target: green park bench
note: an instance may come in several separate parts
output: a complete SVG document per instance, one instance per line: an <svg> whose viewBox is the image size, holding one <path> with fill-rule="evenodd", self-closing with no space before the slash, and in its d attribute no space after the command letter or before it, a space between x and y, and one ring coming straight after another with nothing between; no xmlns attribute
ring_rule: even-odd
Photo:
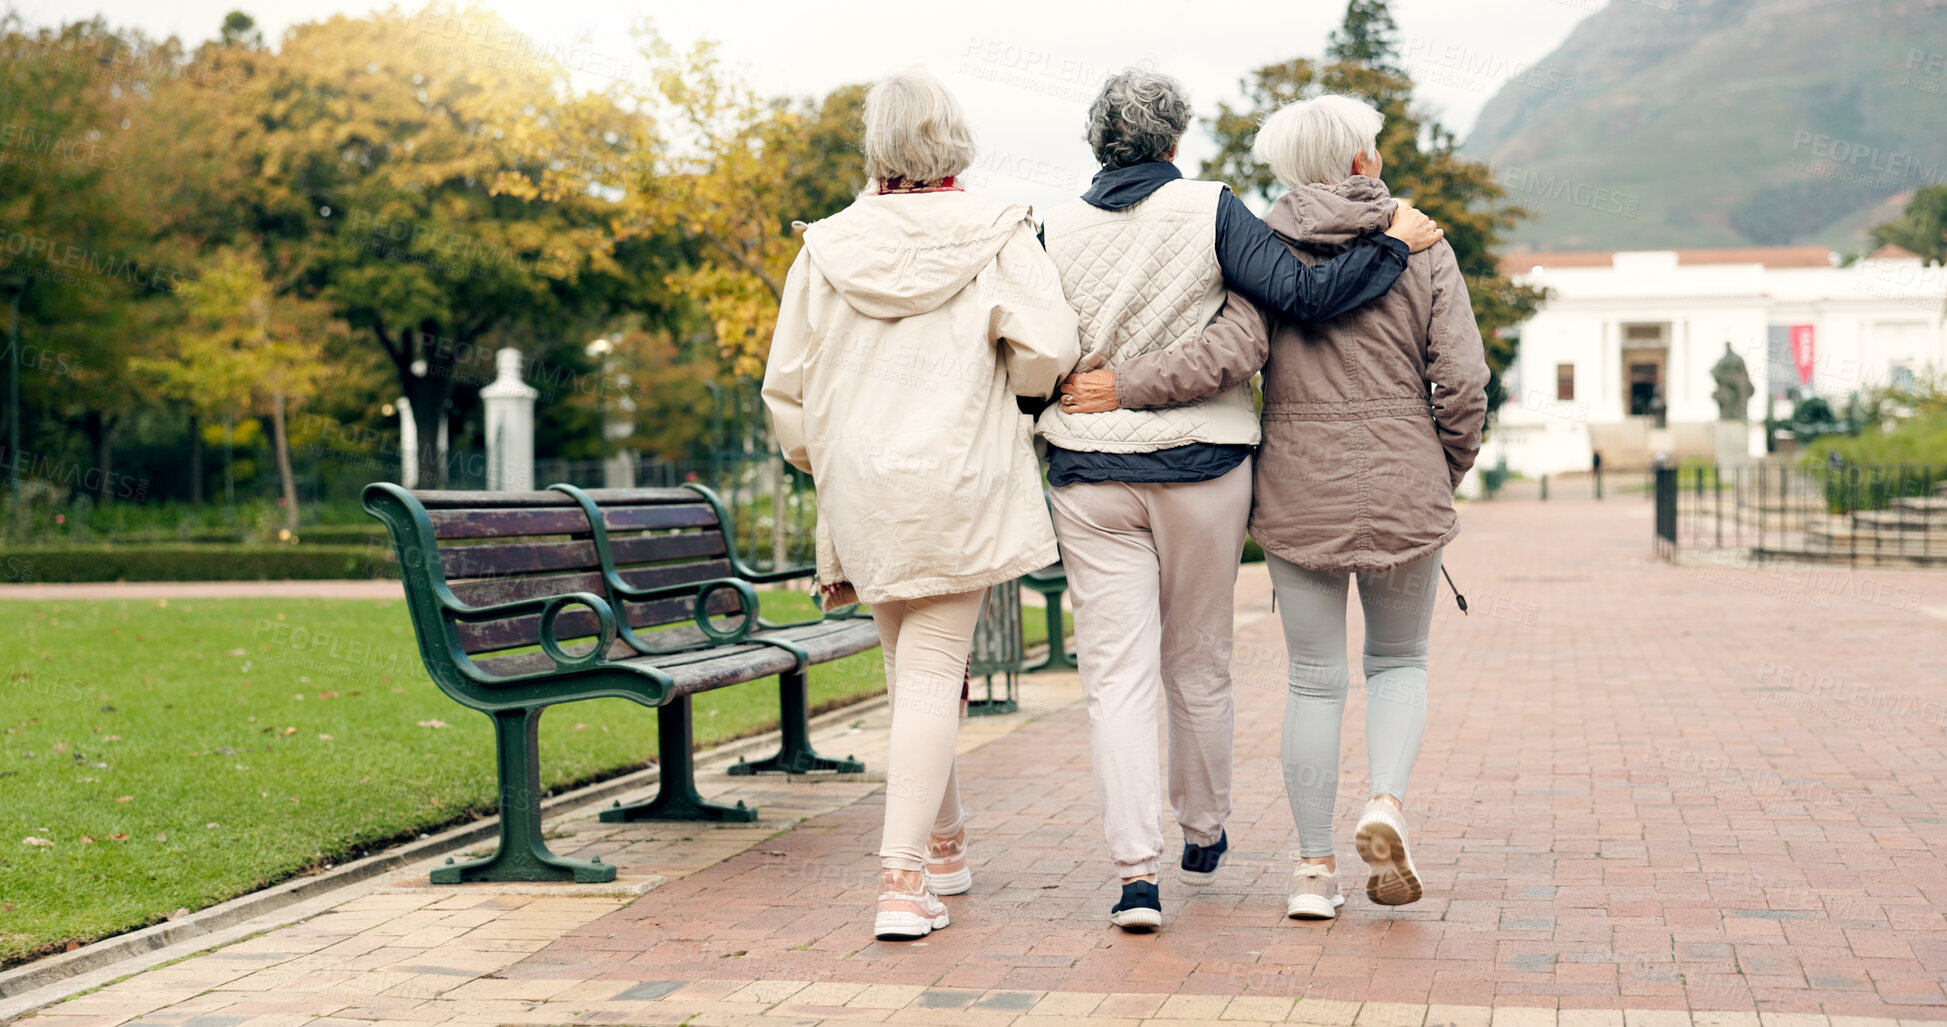
<svg viewBox="0 0 1947 1027"><path fill-rule="evenodd" d="M1073 670L1078 666L1074 658L1065 648L1065 622L1062 609L1062 595L1068 587L1063 563L1057 562L1039 570L1027 572L1020 580L1023 585L1044 596L1049 652L1040 660L1021 669L1025 672L1052 670Z"/></svg>
<svg viewBox="0 0 1947 1027"><path fill-rule="evenodd" d="M427 672L448 697L493 718L497 748L500 838L492 857L435 869L433 883L570 880L591 884L614 880L614 866L556 856L543 843L537 736L540 714L548 706L606 697L627 699L657 709L661 787L653 801L603 810L602 821L669 820L752 821L758 811L707 802L695 790L691 698L696 693L779 675L782 744L776 756L731 768L733 773L862 772L863 763L820 756L809 745L807 674L809 667L875 648L880 642L872 621L835 615L786 625L760 619L753 584L809 577L811 567L759 572L738 558L721 501L705 487L583 490L563 484L538 492L409 491L391 483L373 483L363 491L364 508L386 525L395 544L409 608Z"/></svg>

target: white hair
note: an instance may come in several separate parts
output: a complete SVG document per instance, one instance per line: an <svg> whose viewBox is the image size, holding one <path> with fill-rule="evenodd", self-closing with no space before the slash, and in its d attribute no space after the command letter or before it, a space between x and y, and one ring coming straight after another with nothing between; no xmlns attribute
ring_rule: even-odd
<svg viewBox="0 0 1947 1027"><path fill-rule="evenodd" d="M876 183L895 178L916 184L934 184L965 171L975 156L975 145L960 104L939 80L923 69L915 68L892 75L869 90L863 102L863 149L866 175Z"/></svg>
<svg viewBox="0 0 1947 1027"><path fill-rule="evenodd" d="M1353 159L1360 154L1376 155L1377 136L1384 124L1384 116L1363 101L1347 95L1327 94L1289 104L1266 117L1252 145L1252 153L1269 167L1286 190L1309 184L1337 184L1350 176Z"/></svg>

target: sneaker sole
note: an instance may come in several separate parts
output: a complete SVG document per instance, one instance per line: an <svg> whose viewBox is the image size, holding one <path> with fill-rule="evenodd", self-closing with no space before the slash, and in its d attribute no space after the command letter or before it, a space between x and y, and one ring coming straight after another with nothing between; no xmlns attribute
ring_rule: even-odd
<svg viewBox="0 0 1947 1027"><path fill-rule="evenodd" d="M1131 933L1146 933L1160 928L1162 921L1160 910L1139 907L1111 913L1111 924Z"/></svg>
<svg viewBox="0 0 1947 1027"><path fill-rule="evenodd" d="M1217 876L1216 871L1204 872L1199 872L1187 870L1179 870L1179 879L1185 883L1198 886L1208 885L1214 882Z"/></svg>
<svg viewBox="0 0 1947 1027"><path fill-rule="evenodd" d="M1322 896L1306 894L1292 897L1288 901L1287 917L1292 919L1313 920L1336 919L1338 907L1343 905L1344 901L1343 895L1334 896L1330 901Z"/></svg>
<svg viewBox="0 0 1947 1027"><path fill-rule="evenodd" d="M1394 906L1409 904L1422 898L1423 889L1404 843L1395 829L1383 821L1373 820L1360 825L1355 841L1358 854L1371 868L1366 890L1369 899L1376 904Z"/></svg>
<svg viewBox="0 0 1947 1027"><path fill-rule="evenodd" d="M933 931L949 926L950 921L946 912L935 918L908 912L880 912L875 917L875 937L882 940L911 940L924 937Z"/></svg>
<svg viewBox="0 0 1947 1027"><path fill-rule="evenodd" d="M972 886L972 876L969 868L963 868L959 871L946 874L936 874L929 870L926 874L926 878L936 896L948 896L961 895L970 891Z"/></svg>

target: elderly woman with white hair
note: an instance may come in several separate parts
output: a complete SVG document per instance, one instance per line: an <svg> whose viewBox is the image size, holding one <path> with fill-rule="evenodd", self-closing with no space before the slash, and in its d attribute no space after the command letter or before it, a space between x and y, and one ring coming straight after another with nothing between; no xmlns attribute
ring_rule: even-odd
<svg viewBox="0 0 1947 1027"><path fill-rule="evenodd" d="M881 81L865 97L863 151L871 187L844 211L805 227L804 244L786 279L762 391L785 459L813 476L819 493L818 577L826 605L866 601L880 632L892 706L876 936L913 939L950 924L941 896L965 893L971 886L954 754L961 700L973 634L987 587L1052 563L1058 555L1028 421L1015 397L1046 400L1079 357L1077 329L1025 206L969 194L955 182L976 152L961 107L936 78L916 69Z"/></svg>
<svg viewBox="0 0 1947 1027"><path fill-rule="evenodd" d="M1408 851L1402 803L1426 721L1428 637L1443 549L1459 532L1451 494L1477 457L1485 415L1488 369L1465 283L1451 247L1443 242L1412 256L1395 286L1372 304L1334 319L1311 323L1257 310L1233 290L1220 318L1193 341L1065 382L1069 409L1099 412L1189 404L1237 388L1262 368L1264 400L1249 533L1265 548L1287 643L1289 692L1283 725L1282 766L1300 841L1286 912L1295 919L1332 919L1343 903L1331 830L1338 789L1340 728L1350 677L1346 649L1347 576L1356 576L1365 617L1366 736L1370 779L1354 842L1369 871L1366 896L1382 906L1417 902L1424 888ZM1376 141L1383 115L1351 96L1325 95L1283 107L1263 123L1252 149L1286 188L1265 219L1286 248L1306 261L1323 261L1355 244L1372 220L1391 205Z"/></svg>
<svg viewBox="0 0 1947 1027"><path fill-rule="evenodd" d="M1248 385L1242 378L1164 409L1084 411L1073 395L1042 413L1036 429L1047 442L1052 504L1075 612L1079 667L1090 712L1094 770L1109 852L1123 886L1109 921L1126 930L1147 932L1162 925L1158 871L1164 846L1156 800L1162 785L1156 741L1158 691L1168 702L1169 797L1184 838L1180 880L1196 885L1212 881L1228 847L1234 713L1229 669L1234 587L1251 500L1251 453L1260 433ZM1080 317L1084 366L1113 376L1126 362L1189 344L1214 321L1229 290L1301 323L1335 318L1386 293L1407 266L1409 249L1431 245L1441 234L1424 215L1387 203L1366 212L1346 250L1315 267L1291 254L1222 183L1186 180L1171 162L1192 116L1188 95L1175 79L1146 69L1129 69L1109 77L1088 112L1086 136L1102 166L1085 195L1050 212L1043 233L1066 295Z"/></svg>

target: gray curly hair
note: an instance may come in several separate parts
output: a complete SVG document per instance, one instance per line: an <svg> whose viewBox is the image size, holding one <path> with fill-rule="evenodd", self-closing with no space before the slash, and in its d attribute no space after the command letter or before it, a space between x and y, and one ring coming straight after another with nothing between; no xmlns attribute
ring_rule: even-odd
<svg viewBox="0 0 1947 1027"><path fill-rule="evenodd" d="M1131 67L1109 77L1088 110L1086 137L1099 163L1108 168L1122 167L1160 158L1175 146L1190 124L1192 112L1187 91L1176 78L1143 68Z"/></svg>

